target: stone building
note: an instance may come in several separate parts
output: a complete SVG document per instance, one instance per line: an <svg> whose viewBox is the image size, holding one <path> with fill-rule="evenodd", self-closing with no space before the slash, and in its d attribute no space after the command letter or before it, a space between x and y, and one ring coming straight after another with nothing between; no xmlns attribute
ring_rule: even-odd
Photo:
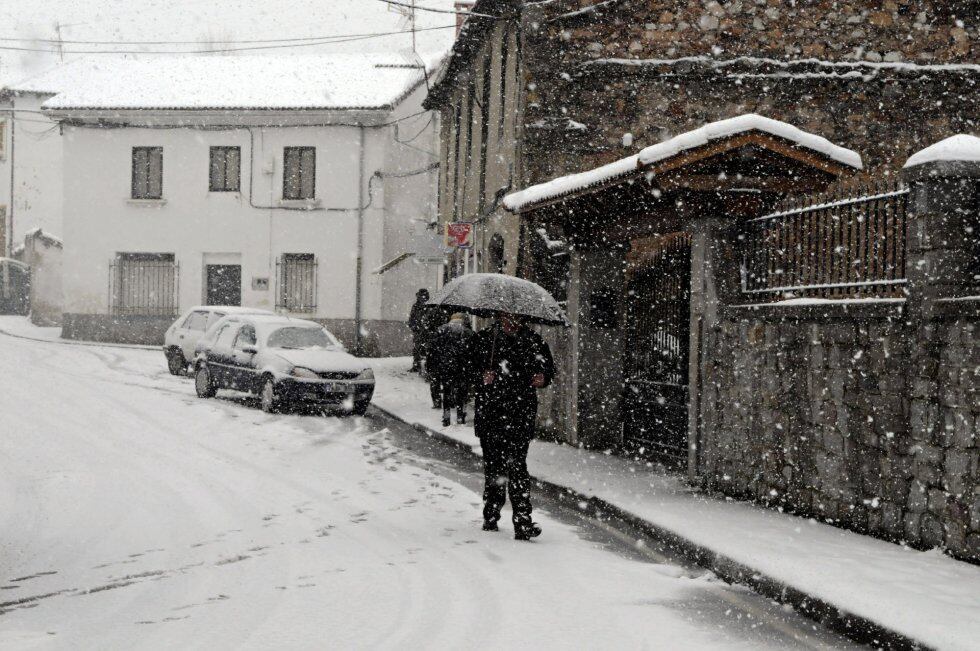
<svg viewBox="0 0 980 651"><path fill-rule="evenodd" d="M704 487L777 504L861 530L926 546L942 544L964 557L980 558L973 319L972 245L964 233L974 232L977 208L972 186L957 195L963 204L929 208L943 188L901 168L912 153L955 134L976 132L979 46L975 5L955 2L810 2L572 2L530 3L486 0L477 3L427 104L442 111L443 137L440 218L477 223L477 269L532 276L567 301L573 329L549 334L563 368L544 415L557 436L578 445L659 453ZM900 180L913 185L843 191L841 187ZM955 189L973 172L949 175ZM946 239L926 237L925 223ZM816 196L830 189L841 202ZM655 375L656 392L641 388Z"/></svg>

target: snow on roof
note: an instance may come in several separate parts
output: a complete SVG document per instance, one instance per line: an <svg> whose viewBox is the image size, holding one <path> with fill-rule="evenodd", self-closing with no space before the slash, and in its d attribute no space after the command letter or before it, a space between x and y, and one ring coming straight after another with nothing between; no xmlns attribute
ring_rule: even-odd
<svg viewBox="0 0 980 651"><path fill-rule="evenodd" d="M966 134L957 134L936 143L910 156L903 167L908 168L934 162L950 162L955 161L980 162L980 138Z"/></svg>
<svg viewBox="0 0 980 651"><path fill-rule="evenodd" d="M120 58L79 60L10 86L13 91L56 93L43 106L48 109L198 109L299 109L386 109L392 107L423 80L418 60L395 54L328 54L323 55L267 56L170 56L147 59ZM442 60L440 56L427 56L423 62L429 72Z"/></svg>
<svg viewBox="0 0 980 651"><path fill-rule="evenodd" d="M556 178L547 182L531 186L524 190L507 195L504 199L503 204L508 210L515 211L519 210L526 206L562 196L584 189L599 185L626 175L638 169L639 155L633 155L591 170Z"/></svg>
<svg viewBox="0 0 980 651"><path fill-rule="evenodd" d="M641 164L648 165L673 156L683 151L705 145L710 141L724 138L750 131L759 131L791 141L797 145L814 151L828 158L856 169L863 169L862 158L857 152L836 145L825 138L801 130L787 123L755 114L746 114L740 116L711 123L697 129L679 135L666 141L646 148L639 155Z"/></svg>
<svg viewBox="0 0 980 651"><path fill-rule="evenodd" d="M508 210L517 211L527 206L599 185L628 174L644 166L656 163L688 150L708 144L712 140L726 138L743 132L760 131L785 139L845 165L858 169L863 167L861 156L857 152L835 145L825 138L801 130L789 124L754 114L748 114L711 123L646 148L636 154L594 169L562 177L507 195L504 200L504 205Z"/></svg>

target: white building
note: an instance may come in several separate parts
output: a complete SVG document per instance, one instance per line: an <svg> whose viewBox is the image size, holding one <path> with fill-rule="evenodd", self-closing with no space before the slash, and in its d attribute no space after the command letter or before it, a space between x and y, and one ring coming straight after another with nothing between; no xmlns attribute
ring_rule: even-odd
<svg viewBox="0 0 980 651"><path fill-rule="evenodd" d="M432 113L421 110L425 81L419 65L386 55L296 57L189 57L102 61L80 69L72 84L44 103L44 111L62 125L64 157L64 337L130 341L157 341L175 314L197 303L222 303L268 308L322 321L354 349L377 354L403 353L409 350L406 318L417 287L435 287L441 277L439 240L432 228L437 177L437 123Z"/></svg>
<svg viewBox="0 0 980 651"><path fill-rule="evenodd" d="M41 105L61 88L62 75L52 73L41 77L29 79L0 89L0 255L10 255L28 233L37 229L60 236L62 212L62 139L58 125L42 112Z"/></svg>

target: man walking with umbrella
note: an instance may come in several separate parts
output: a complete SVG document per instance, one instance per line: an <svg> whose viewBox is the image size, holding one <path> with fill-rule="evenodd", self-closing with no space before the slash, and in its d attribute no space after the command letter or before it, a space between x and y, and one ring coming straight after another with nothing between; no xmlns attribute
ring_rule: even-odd
<svg viewBox="0 0 980 651"><path fill-rule="evenodd" d="M531 520L530 479L526 459L530 443L534 436L537 407L536 391L549 385L554 377L555 369L550 349L540 336L525 325L519 316L502 312L492 327L483 330L475 336L471 350L476 384L475 431L483 450L485 478L483 525L484 531L495 531L508 493L513 511L513 521L516 540L528 540L541 534L541 528Z"/></svg>
<svg viewBox="0 0 980 651"><path fill-rule="evenodd" d="M509 493L511 502L516 540L529 540L541 534L541 528L531 520L530 481L526 460L529 445L534 436L537 407L537 390L548 386L553 380L555 369L550 349L539 335L527 327L528 323L567 326L568 320L559 304L544 288L528 280L497 273L475 273L463 275L449 282L430 303L495 319L493 325L474 336L470 347L472 380L476 387L475 429L483 450L485 478L483 530L496 532L502 509Z"/></svg>

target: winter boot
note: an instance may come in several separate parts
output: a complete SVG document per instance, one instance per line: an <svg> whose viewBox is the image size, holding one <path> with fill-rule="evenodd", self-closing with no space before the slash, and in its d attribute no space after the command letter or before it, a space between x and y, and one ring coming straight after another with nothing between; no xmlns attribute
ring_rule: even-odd
<svg viewBox="0 0 980 651"><path fill-rule="evenodd" d="M515 527L515 540L527 541L541 535L542 531L541 527L537 524L532 522L528 524Z"/></svg>
<svg viewBox="0 0 980 651"><path fill-rule="evenodd" d="M494 532L499 531L498 526L496 521L492 520L484 520L482 527L482 531Z"/></svg>
<svg viewBox="0 0 980 651"><path fill-rule="evenodd" d="M466 423L466 413L462 411L461 411L457 413L457 421L456 419L457 424L458 424L462 425Z"/></svg>

